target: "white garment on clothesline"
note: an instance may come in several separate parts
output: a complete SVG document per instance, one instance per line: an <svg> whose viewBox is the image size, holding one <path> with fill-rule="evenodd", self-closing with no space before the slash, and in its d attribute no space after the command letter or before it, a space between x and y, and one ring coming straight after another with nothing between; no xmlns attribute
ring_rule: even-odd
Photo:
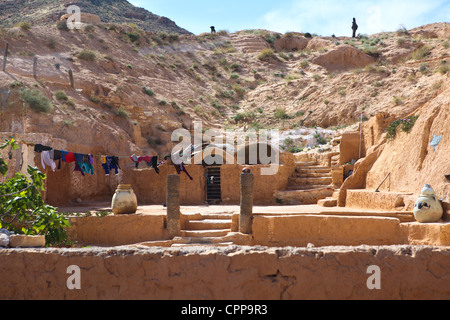
<svg viewBox="0 0 450 320"><path fill-rule="evenodd" d="M45 164L46 164L51 167L54 173L56 169L56 163L51 159L50 155L50 151L42 151L41 156L41 163L44 170L45 168Z"/></svg>

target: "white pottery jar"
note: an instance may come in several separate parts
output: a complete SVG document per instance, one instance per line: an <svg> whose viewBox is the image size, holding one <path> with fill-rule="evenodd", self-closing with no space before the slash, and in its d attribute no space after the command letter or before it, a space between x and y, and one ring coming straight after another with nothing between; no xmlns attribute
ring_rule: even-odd
<svg viewBox="0 0 450 320"><path fill-rule="evenodd" d="M433 188L430 185L426 184L422 190L421 194L415 204L414 210L413 211L415 219L419 222L424 223L430 223L439 221L443 215L443 208L441 204L435 195Z"/></svg>
<svg viewBox="0 0 450 320"><path fill-rule="evenodd" d="M112 199L112 211L115 215L122 214L132 214L136 213L137 209L137 198L135 194L130 185L124 184L120 184L117 189Z"/></svg>

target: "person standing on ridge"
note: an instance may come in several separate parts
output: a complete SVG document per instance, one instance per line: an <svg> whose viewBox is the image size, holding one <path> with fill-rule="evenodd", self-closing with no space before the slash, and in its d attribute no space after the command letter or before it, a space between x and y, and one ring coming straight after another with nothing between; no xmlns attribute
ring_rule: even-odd
<svg viewBox="0 0 450 320"><path fill-rule="evenodd" d="M356 22L356 20L357 19L353 18L353 22L352 27L353 33L352 37L355 38L356 36L356 32L358 28L358 26Z"/></svg>
<svg viewBox="0 0 450 320"><path fill-rule="evenodd" d="M215 27L213 26L209 27L211 28L211 34L216 33Z"/></svg>

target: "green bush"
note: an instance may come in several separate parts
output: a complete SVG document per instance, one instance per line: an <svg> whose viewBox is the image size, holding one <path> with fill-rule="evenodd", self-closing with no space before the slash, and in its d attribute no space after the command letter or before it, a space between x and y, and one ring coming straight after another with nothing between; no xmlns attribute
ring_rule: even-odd
<svg viewBox="0 0 450 320"><path fill-rule="evenodd" d="M53 245L66 244L68 239L66 230L70 225L68 218L62 214L58 213L54 207L48 205L43 201L41 192L45 190L44 188L46 176L36 168L28 166L27 172L30 179L21 173L17 173L11 178L0 184L0 228L4 228L18 234L35 235L45 235L47 246ZM12 150L19 148L12 138L0 146L0 150L8 148ZM8 165L0 156L0 172L4 177L8 170Z"/></svg>
<svg viewBox="0 0 450 320"><path fill-rule="evenodd" d="M68 100L68 96L66 94L64 90L58 90L60 91L56 91L55 94L56 99L59 100L67 101Z"/></svg>
<svg viewBox="0 0 450 320"><path fill-rule="evenodd" d="M124 109L122 108L118 108L115 112L116 116L128 119L129 117L130 119L130 116L128 112Z"/></svg>
<svg viewBox="0 0 450 320"><path fill-rule="evenodd" d="M138 41L140 37L138 33L134 32L131 32L127 34L129 39L130 39L131 43L132 41L133 43Z"/></svg>
<svg viewBox="0 0 450 320"><path fill-rule="evenodd" d="M154 96L154 92L150 89L145 87L143 89L144 93L145 93L150 96Z"/></svg>
<svg viewBox="0 0 450 320"><path fill-rule="evenodd" d="M95 61L96 59L96 53L94 51L86 49L83 49L77 56L78 58L87 61Z"/></svg>
<svg viewBox="0 0 450 320"><path fill-rule="evenodd" d="M289 119L291 118L287 113L285 109L280 107L281 108L277 108L274 113L275 118L282 120L283 119Z"/></svg>
<svg viewBox="0 0 450 320"><path fill-rule="evenodd" d="M413 52L412 57L412 58L416 60L420 60L426 58L431 53L431 49L427 46L423 46L417 49L417 50Z"/></svg>
<svg viewBox="0 0 450 320"><path fill-rule="evenodd" d="M272 59L276 59L275 51L269 48L267 49L262 50L260 54L258 55L258 59L262 61L268 61Z"/></svg>
<svg viewBox="0 0 450 320"><path fill-rule="evenodd" d="M23 21L19 23L18 22L17 27L18 27L25 31L29 31L31 28L31 24L28 22L23 22Z"/></svg>
<svg viewBox="0 0 450 320"><path fill-rule="evenodd" d="M50 100L38 89L30 89L26 88L22 90L21 94L21 98L25 104L35 111L39 113L49 113L53 108L53 106Z"/></svg>
<svg viewBox="0 0 450 320"><path fill-rule="evenodd" d="M70 30L67 25L67 21L65 20L61 21L59 21L56 26L58 30L64 31L68 31Z"/></svg>
<svg viewBox="0 0 450 320"><path fill-rule="evenodd" d="M419 116L411 116L406 118L397 120L392 123L386 128L387 138L390 141L394 140L396 136L398 127L401 126L401 130L404 132L409 133L414 126L416 121L417 120Z"/></svg>

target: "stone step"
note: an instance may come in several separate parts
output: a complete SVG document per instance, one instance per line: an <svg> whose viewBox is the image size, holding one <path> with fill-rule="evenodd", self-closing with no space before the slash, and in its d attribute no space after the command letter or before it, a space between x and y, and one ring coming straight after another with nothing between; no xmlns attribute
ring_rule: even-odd
<svg viewBox="0 0 450 320"><path fill-rule="evenodd" d="M218 220L220 219L205 219L203 220L191 220L185 221L184 226L185 230L209 230L226 229L230 229L231 227L232 220L230 219Z"/></svg>
<svg viewBox="0 0 450 320"><path fill-rule="evenodd" d="M332 183L332 178L330 177L317 177L299 178L295 178L291 177L287 180L289 185L296 184L300 186L311 185L328 185Z"/></svg>
<svg viewBox="0 0 450 320"><path fill-rule="evenodd" d="M324 198L326 199L322 199L317 202L318 205L324 207L336 207L337 205L337 201L336 199L328 198Z"/></svg>
<svg viewBox="0 0 450 320"><path fill-rule="evenodd" d="M313 167L318 166L317 162L315 161L307 161L303 162L297 162L295 163L296 167Z"/></svg>
<svg viewBox="0 0 450 320"><path fill-rule="evenodd" d="M289 185L288 183L287 190L290 191L296 191L294 190L302 191L306 191L311 190L309 191L321 190L325 189L329 187L329 185ZM330 196L332 195L331 193Z"/></svg>
<svg viewBox="0 0 450 320"><path fill-rule="evenodd" d="M213 237L220 237L225 236L232 230L228 229L219 229L215 230L181 230L181 236L184 237L194 238Z"/></svg>
<svg viewBox="0 0 450 320"><path fill-rule="evenodd" d="M318 173L322 172L323 173L330 172L331 170L330 168L322 166L307 166L301 167L303 166L297 166L296 168L295 166L295 171L301 173L315 172Z"/></svg>
<svg viewBox="0 0 450 320"><path fill-rule="evenodd" d="M202 220L207 219L230 220L232 219L233 213L183 213L183 217L187 220Z"/></svg>
<svg viewBox="0 0 450 320"><path fill-rule="evenodd" d="M295 174L291 177L300 178L319 178L332 177L331 173L327 172L326 173L324 172L322 173L311 172L307 173L293 173Z"/></svg>
<svg viewBox="0 0 450 320"><path fill-rule="evenodd" d="M209 243L198 243L192 242L194 243L183 244L185 243L175 243L170 246L173 247L183 247L190 246L188 247L201 246L212 246L217 247L215 246L223 247L227 247L233 245L233 242L229 242Z"/></svg>
<svg viewBox="0 0 450 320"><path fill-rule="evenodd" d="M325 188L321 187L323 188L312 190L291 190L277 191L274 193L274 197L282 201L282 204L292 205L313 204L317 204L318 200L324 199L331 196L334 190L330 188Z"/></svg>

